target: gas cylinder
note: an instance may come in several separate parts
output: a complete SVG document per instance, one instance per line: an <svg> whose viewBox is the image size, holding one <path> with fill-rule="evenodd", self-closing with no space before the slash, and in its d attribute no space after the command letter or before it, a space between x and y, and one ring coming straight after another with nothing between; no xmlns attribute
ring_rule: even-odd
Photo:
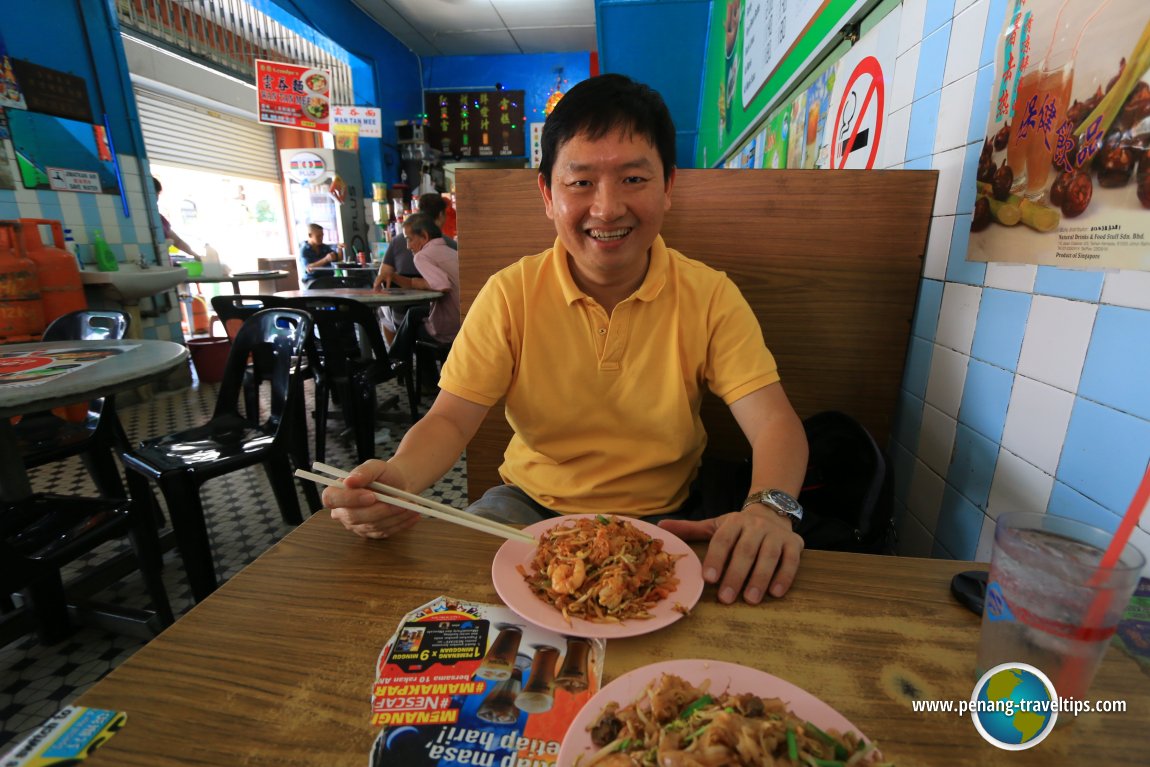
<svg viewBox="0 0 1150 767"><path fill-rule="evenodd" d="M21 235L21 225L15 221L0 221L0 342L13 343L38 340L45 326L36 265L25 253Z"/></svg>
<svg viewBox="0 0 1150 767"><path fill-rule="evenodd" d="M65 240L61 222L55 220L23 218L18 220L22 226L22 237L26 254L37 266L40 293L44 316L45 326L57 318L70 312L88 308L77 259L65 249ZM43 243L41 227L50 227L54 246Z"/></svg>

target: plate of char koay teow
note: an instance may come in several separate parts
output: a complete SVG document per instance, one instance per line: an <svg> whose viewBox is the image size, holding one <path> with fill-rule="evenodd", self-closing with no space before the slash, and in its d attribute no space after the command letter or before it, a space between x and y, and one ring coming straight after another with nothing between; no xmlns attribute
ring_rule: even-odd
<svg viewBox="0 0 1150 767"><path fill-rule="evenodd" d="M523 530L535 537L537 545L509 540L502 545L494 558L492 570L494 585L501 599L522 618L534 624L566 635L596 638L619 638L644 634L663 628L688 614L701 595L703 583L700 560L685 542L657 526L635 519L603 515L567 515L528 526Z"/></svg>
<svg viewBox="0 0 1150 767"><path fill-rule="evenodd" d="M558 767L651 767L678 766L703 767L757 767L761 765L796 765L800 767L880 767L882 755L847 719L825 703L787 681L753 668L715 660L684 659L651 664L624 674L602 688L579 712L565 736L558 757Z"/></svg>

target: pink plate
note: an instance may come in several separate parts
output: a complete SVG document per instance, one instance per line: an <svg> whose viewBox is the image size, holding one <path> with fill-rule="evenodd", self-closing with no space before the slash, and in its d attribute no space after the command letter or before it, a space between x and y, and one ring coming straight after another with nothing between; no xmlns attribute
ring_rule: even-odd
<svg viewBox="0 0 1150 767"><path fill-rule="evenodd" d="M674 606L690 609L697 603L704 587L701 564L697 556L685 542L661 528L638 519L627 518L639 530L664 542L664 551L682 556L676 562L675 571L679 581L676 591L652 608L650 618L625 621L621 623L596 623L573 617L570 626L559 611L536 596L516 568L521 563L528 572L536 547L531 544L512 540L506 541L497 552L492 564L492 577L497 592L506 605L522 618L540 627L571 636L608 639L642 635L662 628L684 617ZM597 515L568 515L542 521L523 529L537 538L552 527L584 516L592 517Z"/></svg>
<svg viewBox="0 0 1150 767"><path fill-rule="evenodd" d="M782 679L760 670L728 662L698 659L685 659L656 663L633 670L617 678L605 686L583 706L570 726L561 746L557 762L558 767L574 767L580 756L587 757L599 751L592 743L588 730L608 703L614 701L624 707L635 701L651 682L658 680L664 674L674 674L697 686L708 680L710 693L752 693L765 698L777 697L784 701L798 718L811 722L824 730L834 729L842 733L853 731L861 735L861 731L830 706L802 689Z"/></svg>

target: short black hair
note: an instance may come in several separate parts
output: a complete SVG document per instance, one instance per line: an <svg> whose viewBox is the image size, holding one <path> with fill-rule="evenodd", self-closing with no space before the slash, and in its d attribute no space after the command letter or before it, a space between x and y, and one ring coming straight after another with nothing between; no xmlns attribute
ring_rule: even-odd
<svg viewBox="0 0 1150 767"><path fill-rule="evenodd" d="M447 202L438 192L428 192L420 195L418 199L418 212L426 212L433 220L446 211Z"/></svg>
<svg viewBox="0 0 1150 767"><path fill-rule="evenodd" d="M427 237L430 241L442 237L442 232L432 217L426 212L421 210L405 218L403 225L404 228L410 228L412 232Z"/></svg>
<svg viewBox="0 0 1150 767"><path fill-rule="evenodd" d="M154 188L157 195L162 192L162 185L160 181L154 176L152 176L152 180L154 185Z"/></svg>
<svg viewBox="0 0 1150 767"><path fill-rule="evenodd" d="M553 165L562 145L581 133L592 139L599 139L616 129L644 137L655 147L663 163L664 181L669 180L675 165L675 129L672 117L661 95L651 87L619 74L605 74L584 80L573 87L562 97L544 123L541 139L541 159L539 170L550 188Z"/></svg>

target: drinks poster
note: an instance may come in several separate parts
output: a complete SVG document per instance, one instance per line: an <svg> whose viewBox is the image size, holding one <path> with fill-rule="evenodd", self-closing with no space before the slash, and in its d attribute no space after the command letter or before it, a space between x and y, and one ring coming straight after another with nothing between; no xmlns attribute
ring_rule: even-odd
<svg viewBox="0 0 1150 767"><path fill-rule="evenodd" d="M565 732L575 716L600 687L605 643L601 640L564 636L531 625L504 606L468 602L443 596L407 614L379 656L372 696L371 724L381 727L371 754L371 767L426 767L465 764L554 766Z"/></svg>
<svg viewBox="0 0 1150 767"><path fill-rule="evenodd" d="M1142 0L1008 0L1004 26L998 38L987 131L979 160L968 259L975 261L1003 261L1086 269L1150 269L1150 93L1150 4Z"/></svg>
<svg viewBox="0 0 1150 767"><path fill-rule="evenodd" d="M256 82L258 97L258 122L287 127L325 132L330 131L331 107L331 70L323 69L256 59Z"/></svg>

